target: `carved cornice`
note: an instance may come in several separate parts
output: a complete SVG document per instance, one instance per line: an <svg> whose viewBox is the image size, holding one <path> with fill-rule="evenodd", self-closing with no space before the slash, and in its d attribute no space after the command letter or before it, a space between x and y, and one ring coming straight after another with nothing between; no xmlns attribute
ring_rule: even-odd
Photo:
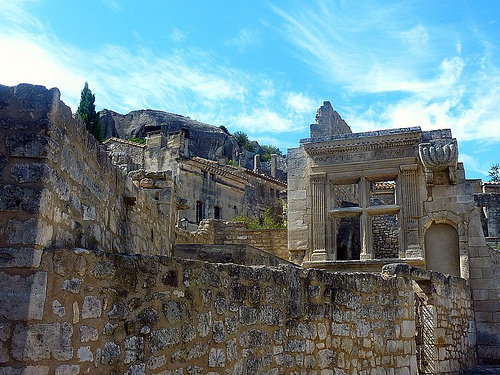
<svg viewBox="0 0 500 375"><path fill-rule="evenodd" d="M417 145L421 140L421 132L419 128L412 128L404 132L405 129L395 129L394 132L389 131L385 131L362 133L356 133L332 139L326 138L320 141L315 141L308 139L301 140L305 150L310 156L319 155L345 153L355 152L372 151L382 149L391 148L412 147Z"/></svg>

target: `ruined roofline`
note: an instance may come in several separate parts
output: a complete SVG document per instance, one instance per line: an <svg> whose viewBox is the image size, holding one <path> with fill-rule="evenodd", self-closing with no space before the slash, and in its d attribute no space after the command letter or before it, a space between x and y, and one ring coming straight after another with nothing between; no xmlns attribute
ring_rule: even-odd
<svg viewBox="0 0 500 375"><path fill-rule="evenodd" d="M316 143L323 142L339 140L355 139L366 138L371 138L383 136L403 134L412 133L423 133L420 127L416 126L417 127L408 127L402 128L386 129L374 131L362 132L355 133L341 134L316 138L304 138L300 140L300 144Z"/></svg>
<svg viewBox="0 0 500 375"><path fill-rule="evenodd" d="M115 137L109 137L105 141L101 142L105 145L108 143L113 141L116 142L120 143L134 146L142 148L146 148L146 144L142 144L140 143L134 142L119 138Z"/></svg>
<svg viewBox="0 0 500 375"><path fill-rule="evenodd" d="M240 173L252 175L268 181L281 186L286 190L287 184L284 182L264 174L256 173L249 169L243 167L223 166L216 161L211 160L203 158L197 156L186 158L186 160L194 161L207 167L208 171L210 167L215 171L220 171L220 174L229 174L247 180L249 179L245 176ZM229 168L236 170L234 172L229 170Z"/></svg>
<svg viewBox="0 0 500 375"><path fill-rule="evenodd" d="M184 157L183 159L188 162L192 162L207 169L207 171L223 176L230 177L234 179L242 180L247 181L246 177L239 174L230 170L221 165L216 161L211 160L203 158L196 156L192 157Z"/></svg>
<svg viewBox="0 0 500 375"><path fill-rule="evenodd" d="M274 183L281 186L285 189L287 188L287 184L286 183L282 181L269 176L264 174L257 173L252 170L244 168L244 172L251 175L261 178Z"/></svg>

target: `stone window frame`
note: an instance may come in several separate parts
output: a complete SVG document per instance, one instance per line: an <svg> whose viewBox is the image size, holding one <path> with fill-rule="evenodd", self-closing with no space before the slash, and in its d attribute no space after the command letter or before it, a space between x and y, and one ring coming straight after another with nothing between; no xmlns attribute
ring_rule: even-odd
<svg viewBox="0 0 500 375"><path fill-rule="evenodd" d="M335 191L335 185L340 185L357 184L359 195L359 206L355 207L333 207L328 209L328 214L332 221L332 248L335 258L337 258L337 253L336 235L337 231L335 219L350 217L360 217L360 233L361 245L360 260L367 260L374 259L374 255L372 225L372 219L374 216L393 215L397 215L399 229L401 232L401 226L400 217L401 207L398 203L398 196L397 192L398 180L398 175L384 175L382 176L359 176L354 178L348 179L330 180L332 191ZM371 189L371 183L380 182L385 181L395 181L395 204L387 205L371 205L371 199L370 195ZM398 238L399 244L402 247L401 238Z"/></svg>

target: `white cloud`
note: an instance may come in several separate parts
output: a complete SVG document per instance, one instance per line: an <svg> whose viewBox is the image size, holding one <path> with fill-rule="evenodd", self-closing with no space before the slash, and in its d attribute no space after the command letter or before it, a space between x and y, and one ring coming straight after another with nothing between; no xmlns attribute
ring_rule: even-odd
<svg viewBox="0 0 500 375"><path fill-rule="evenodd" d="M284 94L286 105L293 111L300 114L313 114L315 110L316 110L318 106L316 101L308 97L302 93L289 92Z"/></svg>
<svg viewBox="0 0 500 375"><path fill-rule="evenodd" d="M186 40L186 36L185 35L182 31L177 28L173 28L170 38L175 42L178 43L182 42Z"/></svg>
<svg viewBox="0 0 500 375"><path fill-rule="evenodd" d="M429 35L427 30L423 25L419 25L407 31L403 31L401 34L404 43L408 45L410 52L415 53L421 53L426 51L428 46L429 40Z"/></svg>
<svg viewBox="0 0 500 375"><path fill-rule="evenodd" d="M236 47L239 53L243 53L248 47L258 42L259 37L259 33L256 31L244 28L239 31L238 35L226 41L224 44L229 47Z"/></svg>
<svg viewBox="0 0 500 375"><path fill-rule="evenodd" d="M234 118L233 122L240 128L246 130L250 133L257 133L262 132L262 128L272 132L285 132L292 131L294 123L291 119L283 116L266 108L254 109L251 113L242 115Z"/></svg>
<svg viewBox="0 0 500 375"><path fill-rule="evenodd" d="M406 17L411 13L407 8L412 4L403 2L388 7L377 7L371 2L367 2L365 7L345 6L341 3L329 3L319 0L312 6L282 9L273 8L282 20L282 35L298 53L301 59L312 67L321 75L352 97L364 95L373 104L367 109L360 106L347 109L346 116L355 131L395 127L420 126L424 129L451 128L455 137L464 140L480 140L486 135L491 139L500 141L500 119L497 114L500 103L500 72L494 59L494 51L497 47L483 38L479 32L475 32L476 40L467 39L469 55L472 42L475 55L462 56L461 30L443 29L426 22L416 25L409 29L407 25L414 23L414 19Z"/></svg>

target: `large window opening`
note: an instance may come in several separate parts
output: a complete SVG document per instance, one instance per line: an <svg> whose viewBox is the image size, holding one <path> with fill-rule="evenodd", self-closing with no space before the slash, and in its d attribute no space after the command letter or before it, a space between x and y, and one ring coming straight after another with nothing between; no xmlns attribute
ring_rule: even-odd
<svg viewBox="0 0 500 375"><path fill-rule="evenodd" d="M344 181L332 184L332 195L333 209L329 210L333 219L335 247L338 260L348 260L398 258L400 243L400 225L398 217L399 209L396 198L396 178L372 178L363 177L350 181Z"/></svg>

